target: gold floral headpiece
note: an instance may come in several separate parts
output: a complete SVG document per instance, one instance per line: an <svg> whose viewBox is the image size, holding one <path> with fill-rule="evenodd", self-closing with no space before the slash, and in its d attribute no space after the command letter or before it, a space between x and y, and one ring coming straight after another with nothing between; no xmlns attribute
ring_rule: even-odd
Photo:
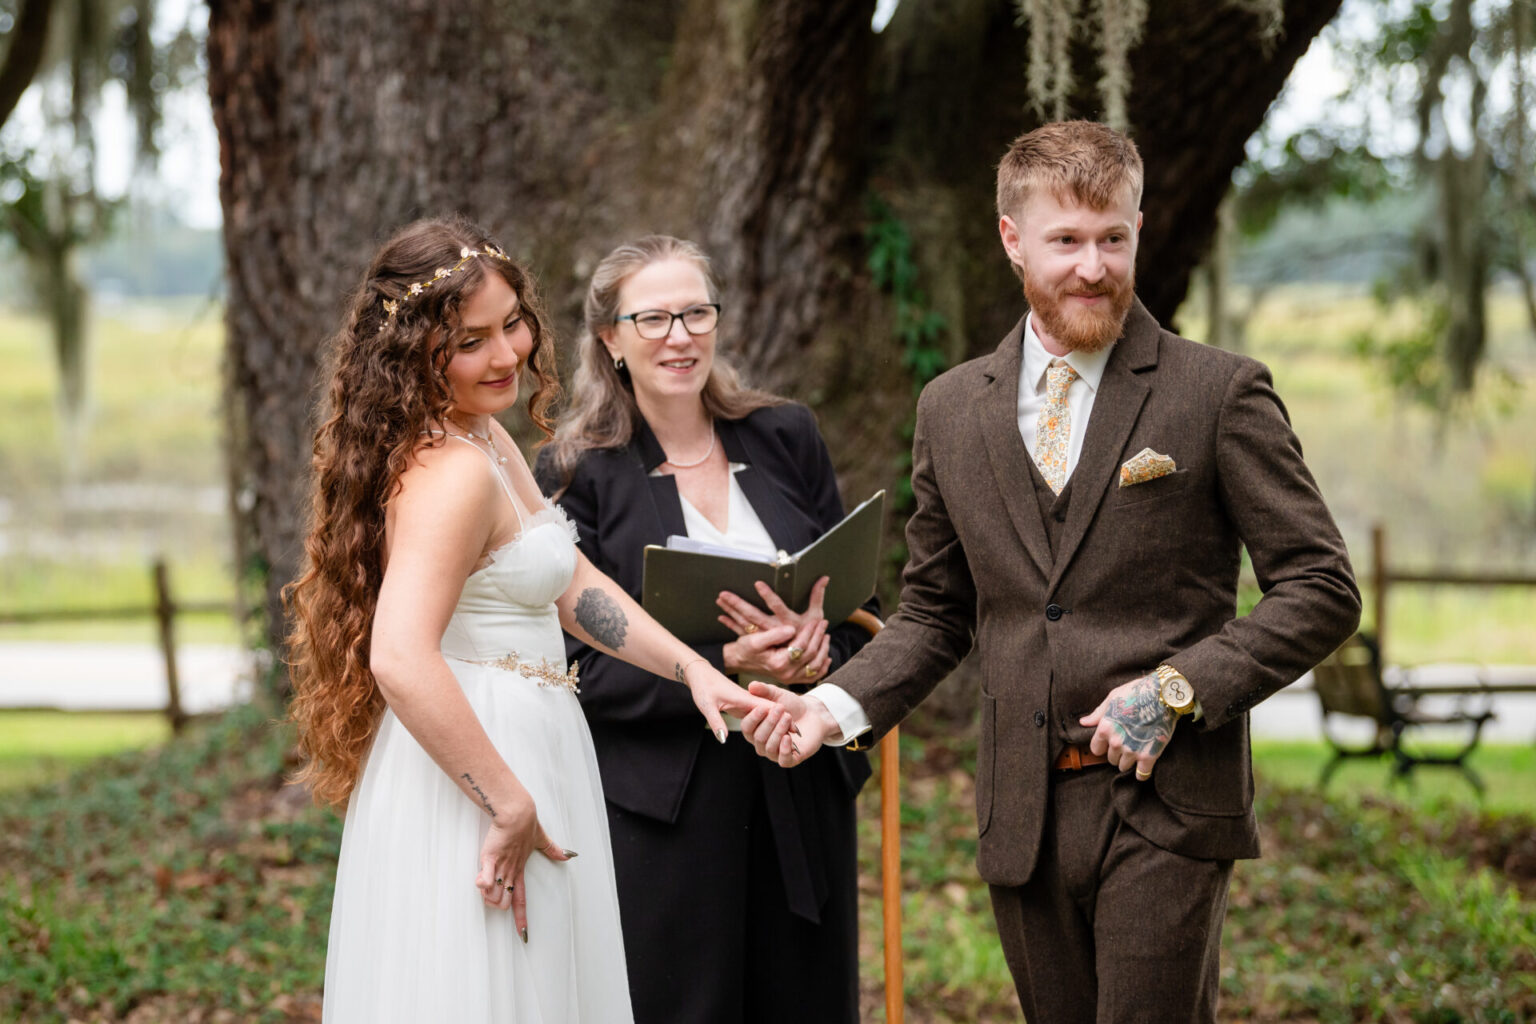
<svg viewBox="0 0 1536 1024"><path fill-rule="evenodd" d="M404 298L397 300L385 299L382 304L386 312L386 318L379 328L381 332L393 321L402 303L406 300L417 296L458 272L473 259L480 257L491 257L506 262L511 262L510 258L504 251L489 243L485 243L480 250L465 246L460 251L460 260L451 267L438 267L430 279L413 283L408 286Z"/></svg>

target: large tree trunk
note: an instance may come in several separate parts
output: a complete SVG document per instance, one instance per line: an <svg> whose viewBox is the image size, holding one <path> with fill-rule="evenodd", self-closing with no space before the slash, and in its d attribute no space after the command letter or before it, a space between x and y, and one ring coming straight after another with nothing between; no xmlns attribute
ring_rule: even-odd
<svg viewBox="0 0 1536 1024"><path fill-rule="evenodd" d="M653 229L698 239L713 253L726 296L725 345L751 379L816 405L851 496L893 482L912 393L885 301L870 285L862 246L866 195L877 192L909 225L927 299L950 325L946 350L956 359L989 349L1022 310L1019 289L999 251L992 208L993 168L1009 139L1037 124L1024 96L1026 39L1007 0L905 0L884 34L869 30L874 0L575 0L552 10L537 3L328 0L211 0L209 82L222 148L235 487L253 562L271 567L266 600L272 637L281 633L277 591L296 569L318 352L373 246L394 227L417 215L461 210L481 221L535 267L564 334L574 333L587 272L616 241ZM1212 234L1216 207L1251 135L1294 62L1340 0L1288 0L1285 36L1266 53L1253 15L1211 0L1157 0L1132 63L1131 127L1149 164L1139 290L1157 316L1170 318ZM1094 117L1098 100L1084 92L1072 113Z"/></svg>

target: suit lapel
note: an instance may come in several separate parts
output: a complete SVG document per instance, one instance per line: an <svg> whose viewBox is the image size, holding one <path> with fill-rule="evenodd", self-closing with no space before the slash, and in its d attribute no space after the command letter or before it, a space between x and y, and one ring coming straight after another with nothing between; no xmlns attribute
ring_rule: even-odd
<svg viewBox="0 0 1536 1024"><path fill-rule="evenodd" d="M1072 498L1057 549L1048 591L1056 587L1082 541L1100 505L1117 482L1122 453L1149 392L1149 384L1139 373L1156 366L1159 326L1138 300L1127 318L1125 332L1108 361L1097 392L1080 456L1072 475Z"/></svg>
<svg viewBox="0 0 1536 1024"><path fill-rule="evenodd" d="M665 460L665 454L643 417L637 417L634 437L630 446L631 455L640 463L640 471L645 477L659 531L648 535L665 538L672 535L687 535L687 530L675 478L665 474L650 476L651 472Z"/></svg>
<svg viewBox="0 0 1536 1024"><path fill-rule="evenodd" d="M746 431L740 430L737 421L719 420L717 424L728 460L733 463L743 463L746 467L734 474L734 478L778 549L790 552L796 551L815 539L815 535L802 537L796 529L784 494L759 467L761 459Z"/></svg>
<svg viewBox="0 0 1536 1024"><path fill-rule="evenodd" d="M981 395L977 408L978 420L996 482L1015 530L1043 576L1050 577L1052 564L1051 552L1030 477L1030 457L1019 430L1017 408L1023 322L1022 318L993 354L986 372L991 379Z"/></svg>

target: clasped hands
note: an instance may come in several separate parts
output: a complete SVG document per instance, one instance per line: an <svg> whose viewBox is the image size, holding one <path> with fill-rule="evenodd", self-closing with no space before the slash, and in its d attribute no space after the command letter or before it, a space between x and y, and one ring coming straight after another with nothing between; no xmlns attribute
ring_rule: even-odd
<svg viewBox="0 0 1536 1024"><path fill-rule="evenodd" d="M725 645L722 651L726 672L772 679L782 685L811 683L823 678L830 669L830 639L822 605L829 577L822 576L813 586L804 613L795 613L763 582L756 583L757 592L769 609L765 612L732 592L722 591L716 600L723 613L717 619L737 635L737 639Z"/></svg>

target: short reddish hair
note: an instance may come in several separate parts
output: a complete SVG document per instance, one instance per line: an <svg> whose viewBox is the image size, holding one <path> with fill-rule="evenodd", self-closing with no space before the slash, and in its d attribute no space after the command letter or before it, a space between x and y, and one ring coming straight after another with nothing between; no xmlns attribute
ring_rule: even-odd
<svg viewBox="0 0 1536 1024"><path fill-rule="evenodd" d="M1122 199L1129 190L1139 207L1143 184L1143 164L1136 145L1122 133L1096 122L1078 120L1049 123L1015 139L997 167L997 215L1016 216L1035 190L1047 190L1061 200L1072 200L1099 211Z"/></svg>

